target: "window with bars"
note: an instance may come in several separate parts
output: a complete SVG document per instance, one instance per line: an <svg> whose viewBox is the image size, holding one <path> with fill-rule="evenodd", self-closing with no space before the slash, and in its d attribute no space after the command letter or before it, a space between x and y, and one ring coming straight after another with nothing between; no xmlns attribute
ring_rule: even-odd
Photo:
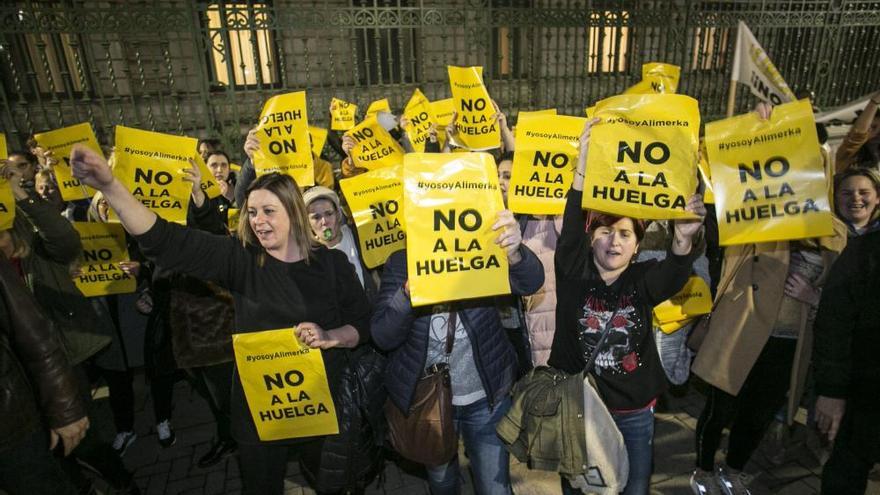
<svg viewBox="0 0 880 495"><path fill-rule="evenodd" d="M418 50L416 29L390 26L380 26L368 28L354 28L354 36L356 46L358 83L367 86L386 84L415 83L417 78ZM414 2L410 0L352 0L353 7L390 9L412 7Z"/></svg>
<svg viewBox="0 0 880 495"><path fill-rule="evenodd" d="M73 94L78 95L84 91L84 80L88 74L76 35L64 33L29 33L20 36L18 50L12 57L23 70L20 74L28 74L25 92L29 94L38 93L45 96Z"/></svg>
<svg viewBox="0 0 880 495"><path fill-rule="evenodd" d="M591 25L587 30L588 44L587 63L586 72L592 74L626 72L630 64L631 31L628 25L629 13L625 11L614 12L610 11L596 12L591 14Z"/></svg>
<svg viewBox="0 0 880 495"><path fill-rule="evenodd" d="M699 27L694 30L693 47L691 59L691 69L705 71L726 71L728 66L728 47L732 41L731 36L736 37L736 29L716 27Z"/></svg>
<svg viewBox="0 0 880 495"><path fill-rule="evenodd" d="M206 11L208 35L210 40L210 51L209 62L211 66L213 86L218 87L234 86L239 87L254 87L275 86L278 82L277 52L272 31L267 26L269 4L262 2L232 3L218 3L209 4Z"/></svg>

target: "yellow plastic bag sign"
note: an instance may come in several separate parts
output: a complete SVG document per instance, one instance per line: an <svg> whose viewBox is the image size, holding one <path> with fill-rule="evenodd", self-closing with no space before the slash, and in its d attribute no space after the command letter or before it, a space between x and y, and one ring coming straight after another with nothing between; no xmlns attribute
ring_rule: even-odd
<svg viewBox="0 0 880 495"><path fill-rule="evenodd" d="M79 234L83 247L83 256L80 267L80 274L74 277L75 286L87 297L129 293L134 292L137 285L136 279L122 271L119 267L119 262L128 261L129 257L124 228L119 224L114 224L87 222L74 222L73 226Z"/></svg>
<svg viewBox="0 0 880 495"><path fill-rule="evenodd" d="M8 157L8 150L6 138L5 134L0 133L0 160L6 160Z"/></svg>
<svg viewBox="0 0 880 495"><path fill-rule="evenodd" d="M400 164L403 160L404 152L399 144L378 122L375 116L368 118L344 134L353 138L356 144L351 151L352 160L356 166L372 170Z"/></svg>
<svg viewBox="0 0 880 495"><path fill-rule="evenodd" d="M656 324L667 333L672 333L666 330L682 328L668 324L679 322L686 322L698 316L710 313L712 309L712 299L709 287L700 276L691 276L685 285L676 295L654 307L653 312L653 318Z"/></svg>
<svg viewBox="0 0 880 495"><path fill-rule="evenodd" d="M260 143L259 149L254 152L254 165L257 176L275 172L292 176L301 189L314 184L314 166L308 126L306 95L304 91L279 95L271 98L266 103L261 114L257 130Z"/></svg>
<svg viewBox="0 0 880 495"><path fill-rule="evenodd" d="M328 130L324 128L313 126L308 126L311 142L312 152L315 157L320 157L327 140L328 134Z"/></svg>
<svg viewBox="0 0 880 495"><path fill-rule="evenodd" d="M266 441L334 434L338 433L337 417L328 382L321 349L312 349L299 343L292 328L248 333L233 334L233 346L238 372L248 405L260 440Z"/></svg>
<svg viewBox="0 0 880 495"><path fill-rule="evenodd" d="M387 98L382 98L384 99L377 100L370 103L366 112L365 119L376 116L379 112L391 113L390 105Z"/></svg>
<svg viewBox="0 0 880 495"><path fill-rule="evenodd" d="M517 119L517 126L521 122L524 117L540 116L557 115L557 109L553 108L554 109L548 109L529 111L522 111L518 112Z"/></svg>
<svg viewBox="0 0 880 495"><path fill-rule="evenodd" d="M430 102L431 110L438 127L438 138L441 148L445 145L447 137L446 134L446 127L452 123L452 120L454 111L454 101L451 97L446 99Z"/></svg>
<svg viewBox="0 0 880 495"><path fill-rule="evenodd" d="M656 62L642 64L642 80L638 83L626 90L623 94L676 94L680 76L680 67L675 65Z"/></svg>
<svg viewBox="0 0 880 495"><path fill-rule="evenodd" d="M715 204L714 193L711 178L711 171L708 160L708 153L705 146L705 141L701 141L699 154L698 171L701 182L704 186L703 197L704 204Z"/></svg>
<svg viewBox="0 0 880 495"><path fill-rule="evenodd" d="M84 185L72 176L69 160L71 150L74 144L84 145L103 157L103 152L89 123L82 123L43 133L33 135L38 145L47 151L52 151L54 157L57 161L53 168L61 196L66 201L71 201L89 198L95 194L95 190Z"/></svg>
<svg viewBox="0 0 880 495"><path fill-rule="evenodd" d="M13 227L16 209L15 206L15 199L10 185L7 179L0 177L0 230L5 230Z"/></svg>
<svg viewBox="0 0 880 495"><path fill-rule="evenodd" d="M403 201L402 164L366 172L340 181L340 186L349 206L358 231L360 252L367 267L372 268L382 265L391 254L406 247L406 237L403 225Z"/></svg>
<svg viewBox="0 0 880 495"><path fill-rule="evenodd" d="M696 163L698 156L698 134L700 119L697 101L685 95L647 94L643 95L621 95L602 100L597 104L595 117L602 121L591 130L591 135L583 199L583 208L640 219L661 219L694 218L684 210L688 200L697 190Z"/></svg>
<svg viewBox="0 0 880 495"><path fill-rule="evenodd" d="M424 152L431 128L434 123L434 119L431 109L431 103L417 87L405 108L403 116L409 121L406 131L413 148L417 152Z"/></svg>
<svg viewBox="0 0 880 495"><path fill-rule="evenodd" d="M459 153L455 154L411 153L406 155L404 163L404 211L407 233L406 237L409 289L413 307L449 301L510 293L506 252L494 242L500 234L490 228L497 218L497 212L504 209L494 159L487 153Z"/></svg>
<svg viewBox="0 0 880 495"><path fill-rule="evenodd" d="M201 177L200 184L200 188L208 198L214 198L222 194L219 184L208 167L205 161L197 151L193 156L193 159L200 172Z"/></svg>
<svg viewBox="0 0 880 495"><path fill-rule="evenodd" d="M808 99L775 107L769 120L764 122L754 112L707 124L705 137L711 169L721 245L728 245L808 238L830 235L832 231L832 216L826 186L826 179L811 106Z"/></svg>
<svg viewBox="0 0 880 495"><path fill-rule="evenodd" d="M117 125L115 132L115 165L112 172L131 192L140 201L159 216L171 222L184 224L192 190L191 184L182 180L184 176L184 170L191 168L189 161L196 147L197 139L141 130ZM112 208L109 213L114 222L119 220Z"/></svg>
<svg viewBox="0 0 880 495"><path fill-rule="evenodd" d="M331 98L331 130L348 130L355 126L355 121L357 109L357 105L337 98Z"/></svg>
<svg viewBox="0 0 880 495"><path fill-rule="evenodd" d="M571 185L579 149L579 138L586 122L586 118L550 115L524 115L521 111L515 132L516 146L508 194L508 206L512 212L539 215L553 215L562 213L565 205L565 196Z"/></svg>
<svg viewBox="0 0 880 495"><path fill-rule="evenodd" d="M456 112L455 125L458 134L453 140L454 145L474 151L494 149L500 147L500 130L493 116L496 112L488 92L483 84L482 73L482 67L462 67L448 66L448 71L454 107Z"/></svg>

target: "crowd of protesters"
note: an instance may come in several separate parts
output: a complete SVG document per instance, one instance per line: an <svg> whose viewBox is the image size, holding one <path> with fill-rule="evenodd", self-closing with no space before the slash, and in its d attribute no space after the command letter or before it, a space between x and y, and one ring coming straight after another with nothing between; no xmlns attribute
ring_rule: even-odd
<svg viewBox="0 0 880 495"><path fill-rule="evenodd" d="M134 426L134 367L142 360L151 392L155 429L161 447L174 448L173 387L184 375L207 401L216 422L216 438L197 466L204 469L238 453L244 494L281 494L288 454L299 455L318 493L360 493L382 467L373 457L354 475L348 472L369 449L343 447L342 461L325 458L339 443L329 436L269 442L259 440L234 362L231 334L291 327L306 346L322 349L329 385L338 409L347 400L345 370L360 349L383 355L384 393L400 411L410 410L417 383L429 368L445 359L449 364L454 417L480 494L511 494L508 451L494 429L510 407L513 384L535 367L549 366L570 374L589 372L626 445L628 459L627 494L648 494L653 465L654 411L669 385L686 383L691 373L709 386L695 434L696 465L690 481L695 494L749 494L743 470L777 416L789 426L799 406L809 409L809 423L832 444L822 477L823 494L865 493L868 473L880 458L880 312L880 93L876 93L825 166L834 183L834 234L821 238L720 247L715 219L696 190L685 208L696 219L655 223L580 209L593 120L589 120L580 137L578 160L562 216L498 214L493 227L508 259L512 295L413 308L410 298L405 250L392 254L383 268L371 269L364 263L357 232L337 181L364 172L349 157L354 142L331 131L326 152L315 154L315 185L302 191L288 175L257 175L252 159L261 142L254 129L246 135L241 168L218 139L200 139L197 149L220 188L220 196L206 197L195 161L185 174L193 189L185 227L164 221L135 198L111 173L112 147L103 154L77 146L69 158L76 178L99 192L90 200L64 202L51 169L57 158L30 140L26 151L12 151L0 171L11 187L17 212L14 226L0 233L0 381L3 424L0 428L0 488L10 493L94 493L93 480L81 467L88 464L118 493L139 493L133 477L120 460L138 439ZM107 222L111 209L125 227L130 258L119 267L138 281L135 293L85 298L73 283L83 248L71 221ZM690 325L672 340L652 323L652 308L677 293L695 272L717 292L705 339L696 355L682 346ZM495 153L500 187L506 203L516 141L498 105L494 118L503 136ZM107 384L116 438L102 438L90 427L92 389L100 380ZM432 494L459 494L461 474L457 457L447 463L425 467ZM408 121L383 112L379 120L409 153ZM449 125L442 143L434 126L425 151L452 152L456 126ZM600 330L620 318L627 334L610 352ZM731 428L725 460L715 460L724 428ZM774 108L762 102L754 112L768 120ZM578 493L565 477L560 479L562 493ZM243 212L236 225L228 225L233 207ZM333 484L322 473L342 473ZM334 168L330 156L344 158Z"/></svg>

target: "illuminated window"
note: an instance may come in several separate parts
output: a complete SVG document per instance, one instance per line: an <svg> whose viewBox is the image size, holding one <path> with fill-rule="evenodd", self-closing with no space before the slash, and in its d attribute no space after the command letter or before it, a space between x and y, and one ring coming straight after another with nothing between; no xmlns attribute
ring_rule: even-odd
<svg viewBox="0 0 880 495"><path fill-rule="evenodd" d="M213 3L207 9L208 32L211 42L211 60L215 85L256 86L273 85L278 81L275 48L272 32L266 26L269 7L264 3L249 2L231 4Z"/></svg>
<svg viewBox="0 0 880 495"><path fill-rule="evenodd" d="M706 27L700 27L695 29L691 66L693 70L726 70L727 64L727 48L731 31L729 28Z"/></svg>
<svg viewBox="0 0 880 495"><path fill-rule="evenodd" d="M599 25L590 26L587 31L589 44L588 55L587 72L592 73L625 72L628 68L630 39L630 29L627 25L629 16L627 11L615 12L607 11L603 13L596 12L591 15L592 22Z"/></svg>
<svg viewBox="0 0 880 495"><path fill-rule="evenodd" d="M37 89L41 94L64 93L71 92L80 94L83 90L83 84L76 66L76 60L83 61L74 47L79 45L72 34L34 34L30 33L23 36L27 56L33 69ZM87 73L82 67L82 75Z"/></svg>

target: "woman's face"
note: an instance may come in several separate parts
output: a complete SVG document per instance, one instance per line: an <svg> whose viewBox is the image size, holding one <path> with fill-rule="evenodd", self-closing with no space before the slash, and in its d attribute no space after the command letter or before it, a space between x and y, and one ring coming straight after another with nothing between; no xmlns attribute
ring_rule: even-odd
<svg viewBox="0 0 880 495"><path fill-rule="evenodd" d="M497 169L498 173L499 185L504 200L506 205L512 169L512 160L504 160L499 163Z"/></svg>
<svg viewBox="0 0 880 495"><path fill-rule="evenodd" d="M222 155L211 155L207 160L206 165L216 180L222 182L228 180L230 168L228 160Z"/></svg>
<svg viewBox="0 0 880 495"><path fill-rule="evenodd" d="M869 178L859 175L854 175L843 180L835 194L835 200L837 204L837 208L842 217L856 227L862 227L866 225L880 202L877 189Z"/></svg>
<svg viewBox="0 0 880 495"><path fill-rule="evenodd" d="M326 199L316 199L309 204L307 208L310 224L313 232L318 239L323 243L327 244L338 240L341 231L338 219L338 212L333 202Z"/></svg>
<svg viewBox="0 0 880 495"><path fill-rule="evenodd" d="M291 230L290 218L278 197L273 193L264 189L257 189L250 192L247 201L247 213L250 226L263 248L270 252L275 251L285 251L289 242Z"/></svg>
<svg viewBox="0 0 880 495"><path fill-rule="evenodd" d="M591 237L594 261L601 271L614 271L624 268L630 264L638 246L638 241L632 220L628 218L623 218L608 227L601 226L595 229Z"/></svg>

